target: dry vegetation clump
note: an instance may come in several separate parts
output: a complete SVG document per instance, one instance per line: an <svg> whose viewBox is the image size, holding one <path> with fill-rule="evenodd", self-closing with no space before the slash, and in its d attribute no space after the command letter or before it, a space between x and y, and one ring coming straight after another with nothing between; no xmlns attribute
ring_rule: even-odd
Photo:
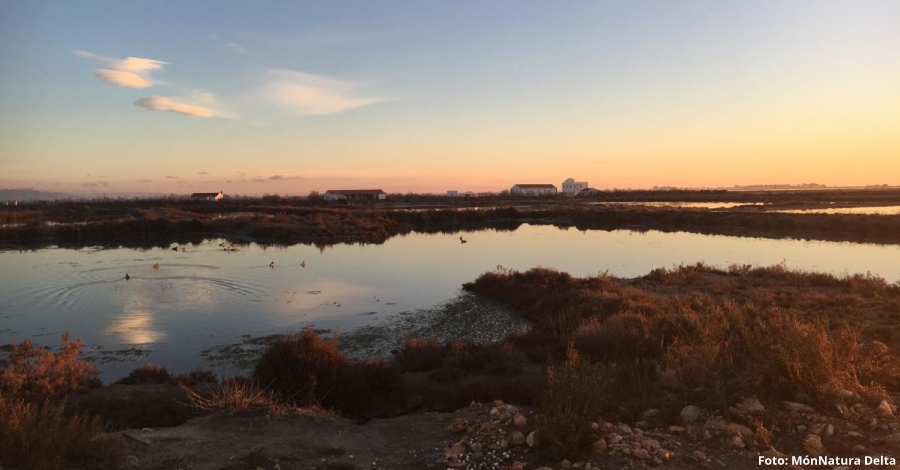
<svg viewBox="0 0 900 470"><path fill-rule="evenodd" d="M275 392L260 386L258 382L248 378L237 377L215 382L216 386L206 393L195 390L183 382L179 382L179 386L184 390L193 408L206 412L223 411L234 412L246 411L253 408L262 407L269 409L278 408L280 399Z"/></svg>
<svg viewBox="0 0 900 470"><path fill-rule="evenodd" d="M554 436L548 444L552 455L559 449L571 449L586 442L582 409L608 418L633 419L648 408L658 408L671 416L687 402L724 413L743 396L755 396L770 404L785 400L798 400L828 408L849 396L858 396L874 404L900 390L900 360L895 352L898 345L876 340L869 333L867 314L892 305L900 299L900 288L870 276L835 277L821 274L808 275L778 267L758 269L737 266L726 271L700 265L659 271L630 282L603 277L579 279L541 268L524 273L494 272L483 275L465 288L519 306L536 323L530 331L514 334L506 340L534 360L548 365L548 380L541 395L542 432ZM838 309L833 307L848 296L863 298ZM588 397L586 389L601 394L603 399ZM569 357L563 365L553 359Z"/></svg>
<svg viewBox="0 0 900 470"><path fill-rule="evenodd" d="M254 369L253 379L265 387L281 394L287 401L300 406L319 406L357 417L364 415L379 396L393 392L399 380L399 372L394 362L381 360L350 362L337 348L338 338L325 339L316 334L314 330L308 329L303 332L285 335L269 344Z"/></svg>
<svg viewBox="0 0 900 470"><path fill-rule="evenodd" d="M155 384L166 384L175 382L171 375L165 367L158 366L151 364L147 364L131 371L129 375L115 382L115 384L132 385Z"/></svg>
<svg viewBox="0 0 900 470"><path fill-rule="evenodd" d="M28 341L13 346L6 357L0 357L0 461L3 467L31 470L82 468L116 468L124 459L124 443L104 436L104 430L98 419L64 412L64 402L67 395L82 392L99 385L96 369L88 363L77 358L82 341L71 341L69 333L62 336L62 347L55 352L38 347Z"/></svg>
<svg viewBox="0 0 900 470"><path fill-rule="evenodd" d="M466 341L455 341L442 344L434 339L405 338L403 346L394 360L401 370L409 372L433 371L434 380L442 382L452 382L467 374L502 375L516 375L521 372L526 359L523 353L507 342L501 342L484 345Z"/></svg>
<svg viewBox="0 0 900 470"><path fill-rule="evenodd" d="M212 384L216 384L218 381L216 374L206 369L200 368L188 372L180 374L173 379L177 384L187 386L193 386L207 383Z"/></svg>
<svg viewBox="0 0 900 470"><path fill-rule="evenodd" d="M27 340L17 345L11 345L11 349L7 356L0 361L0 390L8 397L17 397L30 402L39 402L49 400L59 400L72 393L80 393L100 385L97 369L88 362L79 360L78 356L82 343L80 339L72 342L70 333L66 332L62 337L62 347L56 352L35 345Z"/></svg>

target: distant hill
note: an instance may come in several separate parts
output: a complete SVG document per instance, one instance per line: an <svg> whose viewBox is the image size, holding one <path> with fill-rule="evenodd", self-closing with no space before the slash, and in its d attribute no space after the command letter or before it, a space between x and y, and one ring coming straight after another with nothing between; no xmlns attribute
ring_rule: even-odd
<svg viewBox="0 0 900 470"><path fill-rule="evenodd" d="M74 195L65 193L43 191L28 189L0 189L0 201L23 201L46 200L52 200L74 198L79 197Z"/></svg>

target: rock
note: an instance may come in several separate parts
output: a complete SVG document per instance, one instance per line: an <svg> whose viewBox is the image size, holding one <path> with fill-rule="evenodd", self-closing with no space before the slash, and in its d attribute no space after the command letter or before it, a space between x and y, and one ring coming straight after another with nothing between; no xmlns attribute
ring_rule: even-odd
<svg viewBox="0 0 900 470"><path fill-rule="evenodd" d="M704 429L709 431L715 436L723 434L728 428L728 424L724 420L722 417L717 416L709 420L705 424Z"/></svg>
<svg viewBox="0 0 900 470"><path fill-rule="evenodd" d="M535 447L536 443L535 434L534 430L526 436L526 444L531 448Z"/></svg>
<svg viewBox="0 0 900 470"><path fill-rule="evenodd" d="M523 427L525 426L527 422L527 418L523 415L520 413L516 413L513 417L513 424L517 427Z"/></svg>
<svg viewBox="0 0 900 470"><path fill-rule="evenodd" d="M484 460L484 454L481 452L476 452L472 454L472 459L477 462L480 462Z"/></svg>
<svg viewBox="0 0 900 470"><path fill-rule="evenodd" d="M756 397L748 397L741 402L736 406L738 410L747 415L751 415L752 416L761 414L765 412L765 407L761 403Z"/></svg>
<svg viewBox="0 0 900 470"><path fill-rule="evenodd" d="M882 416L893 416L894 412L893 408L887 400L883 399L879 404L876 409L877 413Z"/></svg>
<svg viewBox="0 0 900 470"><path fill-rule="evenodd" d="M700 450L696 450L691 453L691 457L698 462L702 463L706 463L707 462L707 458L705 454L701 451Z"/></svg>
<svg viewBox="0 0 900 470"><path fill-rule="evenodd" d="M560 469L566 470L571 468L571 463L569 460L565 459L561 461L559 465Z"/></svg>
<svg viewBox="0 0 900 470"><path fill-rule="evenodd" d="M857 439L861 439L865 437L860 433L856 431L851 431L847 433L847 437Z"/></svg>
<svg viewBox="0 0 900 470"><path fill-rule="evenodd" d="M704 432L703 439L708 441L708 440L712 439L713 435L711 434L709 430L704 430Z"/></svg>
<svg viewBox="0 0 900 470"><path fill-rule="evenodd" d="M632 434L632 430L628 425L624 424L619 424L617 428L619 434L625 435L629 435Z"/></svg>
<svg viewBox="0 0 900 470"><path fill-rule="evenodd" d="M734 435L736 436L732 436L729 440L729 444L734 447L739 448L745 448L746 446L745 442L743 440L740 436Z"/></svg>
<svg viewBox="0 0 900 470"><path fill-rule="evenodd" d="M461 443L457 443L447 447L443 450L442 454L445 458L456 457L460 455L465 453L465 446Z"/></svg>
<svg viewBox="0 0 900 470"><path fill-rule="evenodd" d="M884 440L885 444L893 446L900 446L900 433L894 433L884 438Z"/></svg>
<svg viewBox="0 0 900 470"><path fill-rule="evenodd" d="M510 443L514 446L520 446L526 443L526 437L522 432L518 430L514 430L509 434L508 438Z"/></svg>
<svg viewBox="0 0 900 470"><path fill-rule="evenodd" d="M829 422L825 428L825 435L828 437L832 436L834 433L835 428L834 428L833 424L830 424Z"/></svg>
<svg viewBox="0 0 900 470"><path fill-rule="evenodd" d="M649 450L654 450L662 448L660 444L656 439L644 438L646 439L642 439L640 443L642 448Z"/></svg>
<svg viewBox="0 0 900 470"><path fill-rule="evenodd" d="M510 470L524 470L525 467L523 463L518 461L516 461L510 466Z"/></svg>
<svg viewBox="0 0 900 470"><path fill-rule="evenodd" d="M680 417L683 424L687 425L692 424L697 421L700 417L702 413L702 409L697 406L693 405L688 405L683 408L680 413Z"/></svg>
<svg viewBox="0 0 900 470"><path fill-rule="evenodd" d="M782 405L787 411L801 413L813 413L814 409L807 405L800 403L788 401L782 401Z"/></svg>
<svg viewBox="0 0 900 470"><path fill-rule="evenodd" d="M727 428L729 433L739 436L745 439L753 437L755 433L748 427L744 425L737 423L730 423Z"/></svg>
<svg viewBox="0 0 900 470"><path fill-rule="evenodd" d="M640 420L649 423L656 423L660 421L662 413L662 411L658 409L648 409L643 413Z"/></svg>
<svg viewBox="0 0 900 470"><path fill-rule="evenodd" d="M447 426L447 430L452 433L456 433L465 432L468 428L468 421L464 418L456 418Z"/></svg>
<svg viewBox="0 0 900 470"><path fill-rule="evenodd" d="M806 432L807 431L807 427L806 426L801 424L797 426L797 432L802 433Z"/></svg>
<svg viewBox="0 0 900 470"><path fill-rule="evenodd" d="M668 432L672 434L679 434L683 433L685 429L683 427L674 425L668 428Z"/></svg>
<svg viewBox="0 0 900 470"><path fill-rule="evenodd" d="M637 458L643 460L649 460L652 458L648 451L642 448L638 448L640 449L635 449L632 451L632 455Z"/></svg>
<svg viewBox="0 0 900 470"><path fill-rule="evenodd" d="M861 445L858 444L853 447L853 452L859 454L867 454L870 452L869 451L865 446Z"/></svg>
<svg viewBox="0 0 900 470"><path fill-rule="evenodd" d="M605 439L599 439L593 443L592 446L594 453L599 454L605 454L608 449L608 445Z"/></svg>
<svg viewBox="0 0 900 470"><path fill-rule="evenodd" d="M808 434L806 438L803 441L803 447L806 452L811 456L816 457L823 455L825 449L820 437L816 435L812 434Z"/></svg>

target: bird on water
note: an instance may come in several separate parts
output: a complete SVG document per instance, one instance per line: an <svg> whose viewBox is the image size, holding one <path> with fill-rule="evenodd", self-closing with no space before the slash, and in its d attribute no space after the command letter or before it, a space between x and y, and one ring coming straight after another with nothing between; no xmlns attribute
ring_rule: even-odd
<svg viewBox="0 0 900 470"><path fill-rule="evenodd" d="M130 278L129 274L127 273L126 272L125 279L127 282Z"/></svg>
<svg viewBox="0 0 900 470"><path fill-rule="evenodd" d="M159 263L155 263L153 266L153 269L159 269Z"/></svg>

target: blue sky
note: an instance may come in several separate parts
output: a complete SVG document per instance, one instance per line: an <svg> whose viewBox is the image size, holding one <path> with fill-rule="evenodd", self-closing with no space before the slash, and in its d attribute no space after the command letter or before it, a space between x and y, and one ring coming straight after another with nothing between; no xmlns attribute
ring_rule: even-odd
<svg viewBox="0 0 900 470"><path fill-rule="evenodd" d="M0 186L73 191L191 192L210 188L245 194L298 194L342 187L382 187L388 191L498 190L519 182L559 182L570 175L598 187L703 186L762 183L900 184L900 27L900 3L892 1L630 2L49 2L0 2L0 170Z"/></svg>

